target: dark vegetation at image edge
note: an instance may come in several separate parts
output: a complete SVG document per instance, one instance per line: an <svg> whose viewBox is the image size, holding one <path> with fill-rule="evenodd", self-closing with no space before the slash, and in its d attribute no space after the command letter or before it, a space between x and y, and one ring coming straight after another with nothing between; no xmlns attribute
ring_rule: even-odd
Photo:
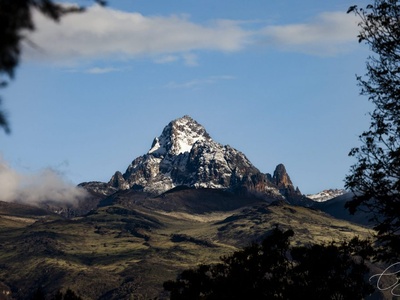
<svg viewBox="0 0 400 300"><path fill-rule="evenodd" d="M297 247L290 246L289 238L295 234L292 230L283 231L276 227L260 244L254 243L237 252L230 256L221 258L221 263L213 265L201 265L196 269L185 270L178 277L176 281L168 281L164 283L164 288L170 292L170 299L175 300L191 299L195 300L202 299L232 299L288 299L362 299L374 291L373 286L364 280L369 270L365 262L373 252L369 241L364 241L354 238L348 242L323 244Z"/></svg>

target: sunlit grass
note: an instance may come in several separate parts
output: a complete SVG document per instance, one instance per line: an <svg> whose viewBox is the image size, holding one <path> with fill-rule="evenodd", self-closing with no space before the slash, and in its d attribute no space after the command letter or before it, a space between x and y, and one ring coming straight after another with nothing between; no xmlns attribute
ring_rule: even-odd
<svg viewBox="0 0 400 300"><path fill-rule="evenodd" d="M41 219L17 217L1 218L0 220L4 226L0 231L0 280L13 284L23 291L28 291L30 282L41 280L49 288L56 289L59 285L72 288L81 295L85 292L88 298L95 298L108 291L123 286L128 278L131 285L138 286L135 294L157 296L162 290L162 283L166 280L173 279L182 270L200 265L220 262L220 257L228 255L255 240L259 240L278 224L282 229L291 228L296 232L292 244L303 244L348 239L354 236L368 237L370 233L368 229L343 221L333 219L322 213L301 207L287 206L248 206L247 207L228 212L215 212L204 214L190 214L186 212L163 212L140 207L129 210L120 206L104 207L90 215L69 220L55 218ZM87 286L96 286L91 288L87 292Z"/></svg>

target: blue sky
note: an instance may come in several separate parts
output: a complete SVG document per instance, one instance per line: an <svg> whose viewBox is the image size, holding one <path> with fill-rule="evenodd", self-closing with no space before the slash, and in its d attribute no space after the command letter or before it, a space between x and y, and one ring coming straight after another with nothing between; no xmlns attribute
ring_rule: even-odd
<svg viewBox="0 0 400 300"><path fill-rule="evenodd" d="M66 181L75 184L86 181L108 181L115 171L124 171L133 159L147 152L153 140L171 120L188 114L203 125L215 141L229 145L243 152L258 169L271 174L278 163L285 165L293 182L304 194L315 193L328 188L343 188L343 181L353 161L347 155L351 148L358 145L358 135L369 126L368 112L372 107L365 97L360 96L355 75L364 75L366 58L370 53L368 47L357 43L357 17L345 13L350 5L366 6L368 1L311 1L219 0L155 1L111 0L106 8L91 5L91 1L80 1L89 8L84 14L67 16L58 25L35 14L37 31L27 36L36 46L24 45L22 61L14 81L1 92L4 99L3 107L8 111L12 132L10 136L0 132L2 164L15 173L33 176L51 170Z"/></svg>

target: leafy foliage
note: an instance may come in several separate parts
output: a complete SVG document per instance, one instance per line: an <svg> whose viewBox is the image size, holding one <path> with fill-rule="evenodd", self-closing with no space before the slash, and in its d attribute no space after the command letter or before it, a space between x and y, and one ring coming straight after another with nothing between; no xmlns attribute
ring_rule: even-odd
<svg viewBox="0 0 400 300"><path fill-rule="evenodd" d="M364 277L368 270L364 260L372 253L372 249L368 241L362 241L356 238L348 242L344 242L337 246L334 242L327 245L319 245L296 247L291 247L288 239L294 235L293 230L282 231L277 228L259 244L254 243L240 251L236 252L231 256L221 258L222 262L215 265L200 265L197 269L185 270L178 277L176 281L168 281L164 283L164 289L170 292L170 299L174 300L193 299L205 299L209 300L218 299L356 299L361 299L373 292L373 287L366 281Z"/></svg>
<svg viewBox="0 0 400 300"><path fill-rule="evenodd" d="M366 62L367 72L365 77L358 76L357 80L361 90L361 95L365 95L376 106L371 115L371 123L369 129L360 135L362 145L351 150L349 155L357 158L357 163L351 167L350 173L346 178L346 187L355 193L355 197L345 205L353 213L363 207L374 214L372 220L378 233L378 240L383 250L380 258L386 260L397 260L400 250L400 102L400 2L395 0L376 0L373 5L369 5L364 9L354 6L350 7L348 12L353 12L361 18L360 26L359 41L367 44L374 53Z"/></svg>
<svg viewBox="0 0 400 300"><path fill-rule="evenodd" d="M81 12L85 8L74 6L66 6L61 4L55 3L51 0L0 0L0 87L7 86L7 78L13 79L15 74L15 70L18 65L21 53L21 43L24 39L27 43L29 41L23 33L27 31L34 31L35 27L32 17L32 10L36 9L44 15L52 20L57 21L63 16L72 12ZM4 111L0 110L0 126L8 133L10 130L6 115ZM106 1L96 0L97 3L104 5Z"/></svg>

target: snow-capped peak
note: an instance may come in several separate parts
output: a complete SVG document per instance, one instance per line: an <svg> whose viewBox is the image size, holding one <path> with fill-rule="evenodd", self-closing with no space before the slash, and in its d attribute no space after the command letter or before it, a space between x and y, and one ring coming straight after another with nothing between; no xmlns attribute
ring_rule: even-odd
<svg viewBox="0 0 400 300"><path fill-rule="evenodd" d="M211 141L210 137L203 126L198 123L189 116L186 115L182 117L170 122L164 129L162 133L159 137L154 139L151 149L148 152L148 154L158 155L163 156L167 154L178 155L182 153L189 152L194 144L198 141Z"/></svg>
<svg viewBox="0 0 400 300"><path fill-rule="evenodd" d="M316 194L310 194L305 196L312 200L318 202L323 202L334 198L342 195L346 193L346 190L340 189L327 189L329 190L324 190Z"/></svg>
<svg viewBox="0 0 400 300"><path fill-rule="evenodd" d="M134 159L123 174L117 171L105 186L110 188L110 191L131 189L144 191L155 195L159 195L177 186L185 186L199 188L209 188L226 189L240 194L255 193L272 200L297 197L301 196L300 191L295 190L288 176L278 176L261 173L246 157L243 153L229 146L220 144L212 140L205 128L187 115L170 122L163 130L160 136L154 139L153 143L148 153ZM279 171L286 173L284 166L279 164Z"/></svg>

